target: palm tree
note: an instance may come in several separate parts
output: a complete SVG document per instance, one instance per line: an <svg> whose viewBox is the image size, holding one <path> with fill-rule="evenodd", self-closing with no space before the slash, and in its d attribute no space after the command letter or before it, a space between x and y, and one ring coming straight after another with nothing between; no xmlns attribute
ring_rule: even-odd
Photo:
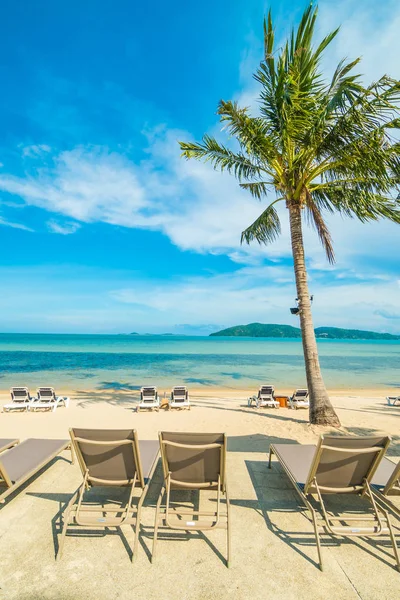
<svg viewBox="0 0 400 600"><path fill-rule="evenodd" d="M275 205L283 201L289 213L290 231L307 381L310 394L310 423L339 426L340 422L331 404L322 378L312 317L303 239L303 223L305 218L315 227L330 264L335 260L332 239L323 215L336 212L364 222L387 218L400 224L400 204L394 195L400 181L400 144L391 134L400 128L399 108L400 82L385 75L367 87L362 84L359 76L352 73L360 58L350 62L340 61L330 82L325 81L320 63L322 55L337 34L338 29L326 36L319 45L312 45L318 8L312 3L305 11L297 30L292 32L286 44L276 51L274 47L274 31L270 11L264 23L264 59L253 77L260 85L259 114L251 116L248 108L240 108L236 102L220 100L218 111L220 120L238 144L236 149L219 143L215 138L205 135L200 143L179 142L183 156L210 162L215 169L231 173L238 179L240 186L261 201L275 190L276 198L242 234L241 242L267 244L274 241L281 232L280 220Z"/></svg>

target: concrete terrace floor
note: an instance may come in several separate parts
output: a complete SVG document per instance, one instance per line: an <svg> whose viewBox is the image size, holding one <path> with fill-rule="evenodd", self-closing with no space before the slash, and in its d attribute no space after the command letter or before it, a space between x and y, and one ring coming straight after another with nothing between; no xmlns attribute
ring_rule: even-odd
<svg viewBox="0 0 400 600"><path fill-rule="evenodd" d="M296 442L305 436L313 437L305 424L293 422L292 412L281 410L278 424L273 417L239 414L243 431L249 430L251 422L253 433L230 436L228 450L228 477L232 509L232 567L225 567L226 536L223 530L201 534L169 531L159 539L157 561L150 563L155 504L162 481L159 463L144 507L139 551L135 563L130 563L134 536L130 526L125 526L123 536L111 530L107 533L70 535L66 538L63 559L55 561L59 532L60 512L81 481L79 466L70 464L70 452L65 452L18 492L11 496L0 509L0 600L83 600L137 599L211 600L229 597L241 600L266 598L291 600L308 599L394 599L400 597L400 573L396 570L389 537L352 540L323 537L324 572L320 572L317 562L317 552L311 522L303 516L298 497L278 463L274 461L272 470L267 469L268 447L271 442ZM153 423L169 416L140 414L137 418ZM299 436L283 437L285 422L287 427L299 427ZM202 416L201 429L205 429L206 414L199 409L197 417ZM181 420L197 418L194 408ZM400 544L400 521L393 520ZM44 419L50 423L51 415L43 414ZM360 499L350 498L359 505ZM52 431L51 438L60 435Z"/></svg>

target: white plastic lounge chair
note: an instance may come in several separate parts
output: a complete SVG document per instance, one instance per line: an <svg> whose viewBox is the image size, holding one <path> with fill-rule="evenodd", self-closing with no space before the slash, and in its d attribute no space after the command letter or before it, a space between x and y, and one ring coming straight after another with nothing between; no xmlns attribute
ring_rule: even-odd
<svg viewBox="0 0 400 600"><path fill-rule="evenodd" d="M307 389L297 389L289 399L289 404L290 408L294 409L303 408L309 408L310 405L309 400L309 394Z"/></svg>
<svg viewBox="0 0 400 600"><path fill-rule="evenodd" d="M57 396L55 394L54 388L48 387L42 387L37 390L38 397L32 401L29 405L29 410L34 410L47 409L53 412L57 409L57 407L62 405L68 408L70 400L69 397L65 397Z"/></svg>
<svg viewBox="0 0 400 600"><path fill-rule="evenodd" d="M248 399L248 405L249 407L254 404L256 408L265 407L279 408L280 404L274 397L274 386L270 385L265 385L260 387L257 396L253 396Z"/></svg>
<svg viewBox="0 0 400 600"><path fill-rule="evenodd" d="M400 406L400 396L393 397L389 396L390 397L386 397L387 403L390 406Z"/></svg>
<svg viewBox="0 0 400 600"><path fill-rule="evenodd" d="M147 409L154 410L158 411L160 407L160 400L158 394L157 388L153 386L146 386L141 388L140 393L140 399L139 403L137 407L137 413L142 409Z"/></svg>
<svg viewBox="0 0 400 600"><path fill-rule="evenodd" d="M379 465L390 443L390 436L377 436L365 437L321 435L318 445L282 444L271 444L269 455L269 468L271 468L271 457L275 455L310 514L316 540L320 569L323 570L322 554L320 534L324 533L336 537L376 537L389 535L397 568L400 571L400 558L389 514L379 501L372 484ZM342 496L343 505L347 494L362 496L363 502L357 512L352 504L347 514L330 510L325 504L326 495ZM366 510L365 501L370 503L370 511Z"/></svg>
<svg viewBox="0 0 400 600"><path fill-rule="evenodd" d="M11 402L3 406L3 411L7 412L13 410L28 411L30 403L33 400L31 396L27 387L12 387L10 391L11 395Z"/></svg>
<svg viewBox="0 0 400 600"><path fill-rule="evenodd" d="M169 409L175 408L182 409L186 408L190 410L190 402L188 394L188 390L186 386L175 386L171 392L171 397L169 403Z"/></svg>

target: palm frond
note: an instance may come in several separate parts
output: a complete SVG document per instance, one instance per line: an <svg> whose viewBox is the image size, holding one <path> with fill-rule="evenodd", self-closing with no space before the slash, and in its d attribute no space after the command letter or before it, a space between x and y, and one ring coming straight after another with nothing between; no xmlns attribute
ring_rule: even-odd
<svg viewBox="0 0 400 600"><path fill-rule="evenodd" d="M232 151L225 146L218 143L216 139L209 136L205 135L202 143L179 142L183 154L180 155L188 159L194 158L209 162L213 165L214 169L225 170L235 175L240 181L260 177L262 171L260 167L252 162L247 156L240 152L236 153Z"/></svg>
<svg viewBox="0 0 400 600"><path fill-rule="evenodd" d="M315 203L310 199L306 206L307 214L309 222L313 225L316 230L327 257L329 263L332 264L335 262L335 257L331 235L327 226L319 209Z"/></svg>
<svg viewBox="0 0 400 600"><path fill-rule="evenodd" d="M246 229L242 232L241 239L241 243L245 242L249 245L251 241L255 240L260 244L267 244L271 243L280 235L281 231L280 219L276 210L273 205L269 205L257 219Z"/></svg>

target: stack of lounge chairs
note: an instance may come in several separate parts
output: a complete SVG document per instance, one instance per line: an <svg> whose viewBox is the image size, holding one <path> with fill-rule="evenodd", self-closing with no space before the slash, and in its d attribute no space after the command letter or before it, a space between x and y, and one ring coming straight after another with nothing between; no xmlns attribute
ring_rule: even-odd
<svg viewBox="0 0 400 600"><path fill-rule="evenodd" d="M280 408L280 403L274 398L274 386L270 385L264 385L259 388L258 394L248 398L248 407L254 406L257 408L261 408L265 407L272 408Z"/></svg>
<svg viewBox="0 0 400 600"><path fill-rule="evenodd" d="M14 410L26 411L47 410L54 412L60 406L68 407L70 401L69 397L56 396L54 388L50 387L42 387L37 389L37 397L32 397L27 387L14 387L10 389L11 397L11 402L3 406L3 411L8 412Z"/></svg>

